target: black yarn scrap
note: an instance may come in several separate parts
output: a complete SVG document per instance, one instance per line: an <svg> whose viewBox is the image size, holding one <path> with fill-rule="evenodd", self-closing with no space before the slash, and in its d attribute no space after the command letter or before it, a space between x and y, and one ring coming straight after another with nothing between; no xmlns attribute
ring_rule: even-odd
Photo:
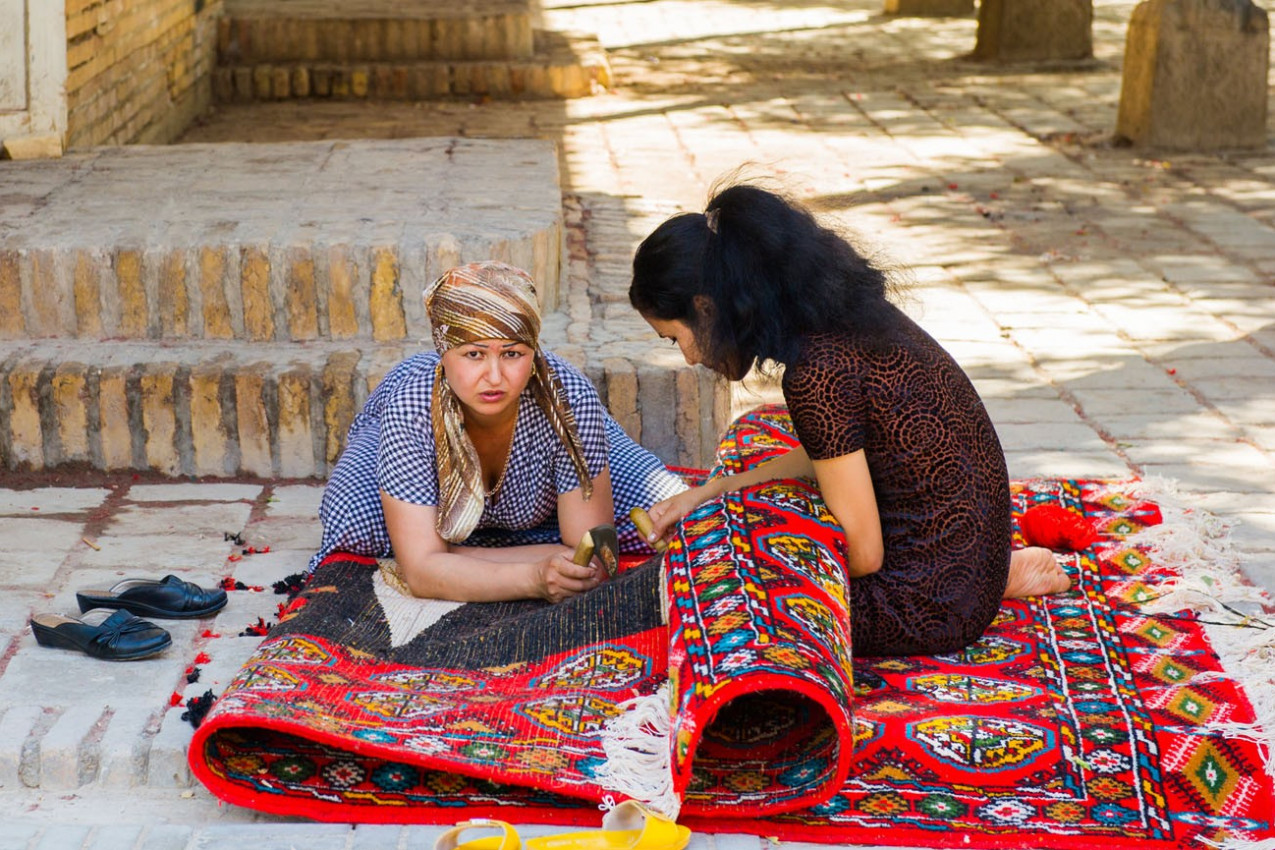
<svg viewBox="0 0 1275 850"><path fill-rule="evenodd" d="M216 698L210 689L201 696L189 699L186 704L187 710L182 713L181 719L190 722L194 728L199 728Z"/></svg>

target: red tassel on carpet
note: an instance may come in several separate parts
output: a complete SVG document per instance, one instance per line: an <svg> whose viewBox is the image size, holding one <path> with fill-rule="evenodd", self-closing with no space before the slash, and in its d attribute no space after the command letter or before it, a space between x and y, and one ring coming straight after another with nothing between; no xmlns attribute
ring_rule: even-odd
<svg viewBox="0 0 1275 850"><path fill-rule="evenodd" d="M1019 525L1028 545L1045 547L1057 551L1076 551L1088 548L1100 537L1091 522L1081 516L1058 505L1040 505L1027 509L1020 519Z"/></svg>

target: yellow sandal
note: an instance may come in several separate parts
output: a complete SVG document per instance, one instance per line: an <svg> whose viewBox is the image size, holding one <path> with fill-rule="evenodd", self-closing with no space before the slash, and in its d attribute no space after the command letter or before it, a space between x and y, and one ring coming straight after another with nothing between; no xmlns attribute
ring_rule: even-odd
<svg viewBox="0 0 1275 850"><path fill-rule="evenodd" d="M683 850L690 841L691 830L633 800L628 800L619 804L604 815L601 830L567 833L543 837L529 838L526 843L527 850Z"/></svg>
<svg viewBox="0 0 1275 850"><path fill-rule="evenodd" d="M492 819L472 819L459 823L439 836L434 845L434 850L520 850L521 842L517 832L508 822ZM480 837L461 843L457 840L460 834L471 829L500 830L499 834Z"/></svg>

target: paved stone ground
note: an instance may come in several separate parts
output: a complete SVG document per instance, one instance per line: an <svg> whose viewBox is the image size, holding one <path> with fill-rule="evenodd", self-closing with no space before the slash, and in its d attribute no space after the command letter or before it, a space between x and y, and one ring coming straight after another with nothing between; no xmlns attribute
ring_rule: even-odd
<svg viewBox="0 0 1275 850"><path fill-rule="evenodd" d="M783 3L653 0L625 4L558 0L543 11L552 27L597 32L611 53L617 91L569 103L399 105L285 104L225 108L188 134L186 141L272 141L431 135L534 136L558 141L569 224L569 272L588 295L570 298L565 317L550 323L568 342L640 347L654 342L623 301L635 242L672 211L701 209L713 181L743 163L850 227L911 279L908 307L972 374L993 412L1015 476L1165 477L1229 522L1242 567L1256 583L1275 591L1275 153L1158 156L1112 145L1124 30L1133 2L1096 2L1096 60L1082 67L982 67L960 59L974 44L974 20L890 20L870 0ZM190 731L166 696L218 691L256 642L237 633L275 609L269 583L300 568L317 542L317 485L289 483L161 484L123 479L101 488L0 489L0 528L8 545L0 558L0 823L0 848L315 847L428 846L438 829L295 824L218 804L185 774L183 748ZM73 611L75 589L127 575L170 571L209 581L228 574L267 591L239 591L215 621L177 626L174 648L159 659L116 667L37 647L24 625L32 611ZM694 838L694 849L755 850L764 840L729 835ZM272 551L231 563L225 530ZM201 651L211 656L200 682L186 687L182 673ZM770 393L758 387L735 394L740 408Z"/></svg>

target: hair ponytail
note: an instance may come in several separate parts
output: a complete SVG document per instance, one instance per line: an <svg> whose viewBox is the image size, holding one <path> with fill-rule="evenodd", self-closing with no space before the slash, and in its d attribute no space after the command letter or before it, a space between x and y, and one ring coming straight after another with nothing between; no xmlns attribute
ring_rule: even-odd
<svg viewBox="0 0 1275 850"><path fill-rule="evenodd" d="M798 356L804 337L817 333L869 328L894 314L887 297L888 279L836 232L819 224L808 210L768 190L741 183L721 190L709 201L704 214L682 214L665 221L637 248L629 300L638 311L653 318L684 321L695 330L697 342L709 363L731 364L726 373L741 371L757 362L786 364ZM706 320L695 309L694 296L706 296L715 307Z"/></svg>

